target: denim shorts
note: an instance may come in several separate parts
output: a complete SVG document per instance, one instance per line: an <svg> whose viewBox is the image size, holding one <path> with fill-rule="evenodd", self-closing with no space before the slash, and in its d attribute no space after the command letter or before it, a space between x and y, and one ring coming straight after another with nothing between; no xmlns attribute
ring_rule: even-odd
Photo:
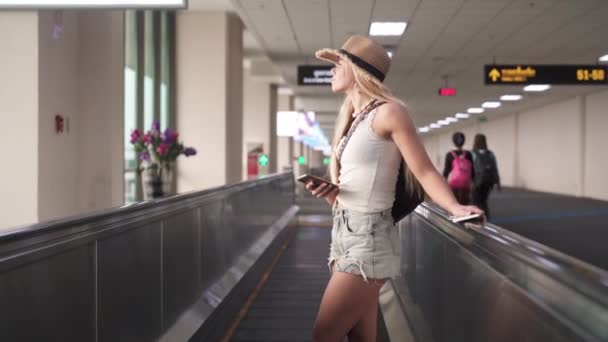
<svg viewBox="0 0 608 342"><path fill-rule="evenodd" d="M339 206L333 208L333 217L332 240L330 247L329 266L331 271L332 264L334 264L334 271L361 275L366 282L368 278L381 280L397 276L400 272L401 246L399 233L391 214L391 209L375 213L363 213L343 208Z"/></svg>

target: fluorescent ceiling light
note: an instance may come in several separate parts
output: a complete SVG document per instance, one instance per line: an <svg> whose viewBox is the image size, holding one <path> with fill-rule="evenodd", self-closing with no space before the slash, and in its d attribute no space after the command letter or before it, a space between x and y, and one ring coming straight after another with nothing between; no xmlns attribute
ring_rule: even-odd
<svg viewBox="0 0 608 342"><path fill-rule="evenodd" d="M369 32L370 36L398 36L402 35L405 30L407 26L407 22L372 22Z"/></svg>
<svg viewBox="0 0 608 342"><path fill-rule="evenodd" d="M549 85L529 85L525 87L524 86L524 91L531 92L540 92L545 91L551 88L551 86Z"/></svg>
<svg viewBox="0 0 608 342"><path fill-rule="evenodd" d="M456 118L461 119L465 119L470 117L470 115L465 113L457 113L455 116Z"/></svg>
<svg viewBox="0 0 608 342"><path fill-rule="evenodd" d="M433 123L429 125L430 128L435 129L440 128L441 126L435 123Z"/></svg>
<svg viewBox="0 0 608 342"><path fill-rule="evenodd" d="M497 108L501 106L501 103L496 101L486 101L488 102L484 102L482 105L483 108Z"/></svg>
<svg viewBox="0 0 608 342"><path fill-rule="evenodd" d="M608 54L605 55L598 58L600 59L597 59L601 62L608 62Z"/></svg>
<svg viewBox="0 0 608 342"><path fill-rule="evenodd" d="M500 97L501 102L502 101L518 101L522 99L522 95L504 95Z"/></svg>
<svg viewBox="0 0 608 342"><path fill-rule="evenodd" d="M422 133L426 133L430 131L430 128L427 126L423 127L421 127L417 130Z"/></svg>
<svg viewBox="0 0 608 342"><path fill-rule="evenodd" d="M393 52L389 51L387 53L390 59L391 58L393 57Z"/></svg>
<svg viewBox="0 0 608 342"><path fill-rule="evenodd" d="M470 108L466 111L469 113L474 114L479 114L484 112L485 110L483 108L473 107L474 108Z"/></svg>
<svg viewBox="0 0 608 342"><path fill-rule="evenodd" d="M458 121L458 119L453 117L448 117L444 120L447 121L449 123L454 123Z"/></svg>
<svg viewBox="0 0 608 342"><path fill-rule="evenodd" d="M439 120L437 123L442 126L445 126L450 124L451 123L447 120Z"/></svg>
<svg viewBox="0 0 608 342"><path fill-rule="evenodd" d="M14 9L23 8L64 8L68 7L91 8L105 7L112 8L187 8L187 0L0 0L0 8L10 8Z"/></svg>

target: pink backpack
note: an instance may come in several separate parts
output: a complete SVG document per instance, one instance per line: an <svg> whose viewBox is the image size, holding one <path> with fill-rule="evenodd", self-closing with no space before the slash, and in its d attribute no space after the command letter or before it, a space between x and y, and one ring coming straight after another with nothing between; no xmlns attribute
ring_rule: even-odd
<svg viewBox="0 0 608 342"><path fill-rule="evenodd" d="M459 157L453 150L451 153L453 157L452 165L452 169L448 177L448 183L451 188L455 188L459 189L466 188L470 188L471 182L472 168L472 164L470 160L466 158L466 152L464 149Z"/></svg>

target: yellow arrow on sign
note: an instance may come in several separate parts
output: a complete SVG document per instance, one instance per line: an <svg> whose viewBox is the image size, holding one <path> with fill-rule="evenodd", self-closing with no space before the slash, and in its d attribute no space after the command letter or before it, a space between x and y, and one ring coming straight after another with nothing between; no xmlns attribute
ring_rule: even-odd
<svg viewBox="0 0 608 342"><path fill-rule="evenodd" d="M493 82L496 82L501 75L499 71L495 68L494 68L490 71L489 76Z"/></svg>

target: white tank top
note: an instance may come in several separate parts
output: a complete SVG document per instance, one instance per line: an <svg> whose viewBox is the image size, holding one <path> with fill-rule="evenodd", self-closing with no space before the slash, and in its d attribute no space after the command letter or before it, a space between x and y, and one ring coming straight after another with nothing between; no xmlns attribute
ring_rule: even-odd
<svg viewBox="0 0 608 342"><path fill-rule="evenodd" d="M343 151L340 162L339 186L340 190L337 199L341 206L353 210L368 213L383 211L392 207L395 197L395 188L400 164L402 157L396 145L392 140L382 138L372 130L372 125L377 109L370 112L356 128Z"/></svg>

